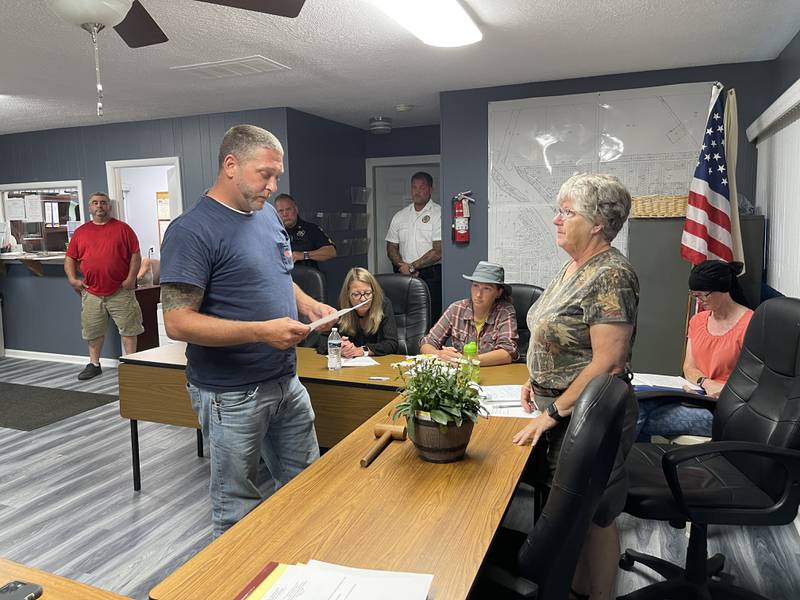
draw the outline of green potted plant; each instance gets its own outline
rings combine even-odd
[[[459,460],[464,457],[474,424],[480,415],[489,415],[480,402],[478,386],[472,381],[475,367],[466,360],[459,363],[446,363],[435,357],[422,355],[395,364],[405,387],[400,391],[402,398],[394,408],[392,414],[393,421],[402,416],[406,418],[409,436],[414,444],[420,457],[428,462],[447,463]]]

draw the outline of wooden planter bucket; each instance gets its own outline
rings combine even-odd
[[[448,463],[460,460],[464,457],[474,425],[472,420],[466,419],[460,428],[453,423],[443,427],[432,421],[424,420],[414,417],[414,421],[412,441],[416,447],[419,457],[426,461],[436,463]]]

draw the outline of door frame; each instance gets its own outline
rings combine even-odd
[[[132,159],[126,160],[106,161],[106,169],[108,192],[111,197],[114,201],[117,212],[116,216],[120,220],[125,221],[125,210],[122,192],[122,184],[120,171],[125,168],[160,166],[175,167],[176,169],[178,190],[180,194],[180,209],[182,213],[184,205],[183,201],[182,178],[180,164],[180,158],[176,156],[170,157],[163,157],[143,159]]]
[[[374,168],[389,166],[405,166],[417,164],[435,164],[441,168],[440,154],[433,155],[419,155],[373,158],[366,159],[366,186],[371,192],[367,206],[369,241],[368,258],[368,270],[373,273],[377,270],[377,252],[385,247],[385,232],[378,236],[376,218],[376,191],[374,185]]]

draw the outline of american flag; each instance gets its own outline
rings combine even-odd
[[[686,260],[695,265],[705,260],[719,260],[730,262],[734,259],[734,247],[731,218],[732,210],[730,199],[731,195],[724,143],[726,134],[724,125],[725,101],[727,94],[722,93],[722,88],[717,85],[709,114],[697,164],[689,190],[687,212],[681,241],[680,254]]]

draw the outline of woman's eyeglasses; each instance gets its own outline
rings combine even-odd
[[[576,210],[570,209],[572,208],[557,207],[554,212],[554,216],[558,217],[562,220],[567,220],[578,214]]]
[[[709,292],[695,292],[693,291],[689,293],[689,294],[692,298],[700,300],[704,300],[713,292],[707,291]]]
[[[354,291],[349,294],[350,298],[354,300],[365,299],[371,298],[373,295],[373,290],[365,290],[363,291]]]

